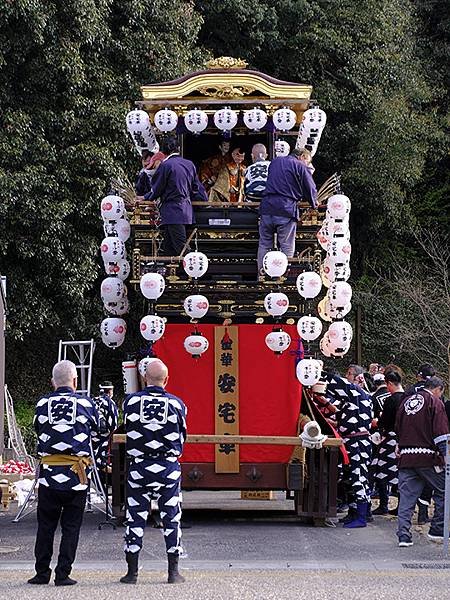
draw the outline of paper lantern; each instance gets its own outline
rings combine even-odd
[[[325,334],[322,338],[319,343],[319,346],[320,350],[324,356],[328,357],[328,358],[332,356],[332,352],[330,347],[329,340],[327,334]]]
[[[117,316],[121,316],[129,312],[129,302],[128,298],[123,298],[116,302],[108,302],[104,303],[104,307],[106,311],[112,315]]]
[[[105,229],[109,236],[116,236],[125,243],[129,239],[131,232],[131,227],[129,222],[127,218],[121,218],[116,221],[111,221],[105,224]]]
[[[139,362],[138,367],[138,371],[143,380],[145,381],[147,368],[152,362],[159,360],[158,358],[154,357],[145,357]]]
[[[154,342],[158,340],[163,336],[165,329],[165,323],[164,319],[156,315],[147,315],[142,318],[140,322],[140,332],[144,339]]]
[[[350,345],[351,347],[350,343],[349,345],[344,347],[333,349],[331,350],[332,354],[330,354],[334,357],[342,357],[346,355],[350,349]]]
[[[203,131],[207,128],[208,124],[208,117],[206,111],[195,109],[188,112],[184,117],[184,122],[186,127],[190,132],[195,133],[199,133]]]
[[[327,250],[330,239],[328,229],[322,223],[322,227],[319,230],[316,235],[319,244],[323,250]]]
[[[100,326],[100,330],[102,337],[103,343],[109,347],[119,347],[123,342],[125,338],[126,330],[126,323],[123,319],[119,318],[112,318],[110,317],[103,320]]]
[[[275,157],[285,157],[289,155],[290,153],[290,146],[288,142],[280,140],[274,142],[274,151]]]
[[[209,346],[209,342],[205,337],[200,334],[193,334],[184,339],[184,347],[186,351],[194,357],[198,357],[202,354],[207,350]]]
[[[145,298],[152,300],[156,300],[163,294],[165,287],[165,281],[161,274],[155,273],[145,273],[141,278],[140,283],[140,287],[141,291]]]
[[[328,244],[327,251],[327,256],[332,263],[347,263],[350,261],[351,251],[351,245],[348,239],[345,236],[339,235],[333,237]]]
[[[101,297],[104,303],[115,302],[119,301],[123,297],[124,289],[124,285],[122,280],[116,277],[107,277],[102,281],[101,286]]]
[[[327,119],[326,113],[322,110],[319,107],[309,109],[304,112],[302,120],[302,124],[308,129],[322,129],[325,127]]]
[[[331,305],[328,301],[328,312],[329,316],[333,319],[341,319],[345,316],[350,312],[352,308],[352,304],[350,303],[342,307],[338,307]]]
[[[296,283],[298,292],[303,298],[310,299],[314,298],[320,293],[322,286],[322,282],[321,278],[319,274],[312,271],[301,273],[297,278]]]
[[[108,195],[101,200],[101,215],[103,219],[108,220],[115,220],[119,219],[123,217],[125,213],[125,207],[123,199],[119,196],[113,195]]]
[[[297,330],[300,337],[304,340],[308,341],[312,341],[316,339],[321,335],[322,329],[322,324],[319,318],[312,316],[303,316],[298,320],[297,325]]]
[[[183,267],[186,273],[191,277],[198,278],[203,276],[207,271],[209,262],[207,257],[204,253],[195,251],[193,252],[188,252],[183,259]]]
[[[286,255],[282,252],[278,251],[270,251],[263,256],[263,261],[262,265],[264,270],[269,276],[274,277],[279,277],[283,275],[286,271],[288,267],[288,259]]]
[[[276,129],[282,131],[287,131],[291,129],[295,126],[296,122],[296,116],[295,112],[290,109],[284,106],[283,108],[276,110],[273,115],[273,123]]]
[[[320,361],[313,359],[309,358],[300,360],[296,368],[296,375],[298,379],[302,385],[309,386],[315,385],[320,379],[322,371],[322,365]]]
[[[264,300],[264,306],[266,311],[269,315],[276,316],[280,316],[284,314],[288,310],[289,306],[289,300],[287,296],[283,293],[277,292],[272,292],[267,294]]]
[[[127,113],[126,120],[127,128],[130,133],[142,132],[148,129],[150,125],[149,117],[146,111],[140,110],[134,110]]]
[[[347,305],[351,300],[352,296],[352,289],[350,285],[346,282],[337,281],[339,282],[333,282],[330,286],[327,294],[329,301],[330,305],[336,307],[343,307]]]
[[[276,353],[276,354],[280,354],[287,349],[290,345],[291,339],[288,333],[281,330],[279,331],[273,331],[268,334],[265,339],[265,342],[269,349]]]
[[[255,107],[255,108],[245,111],[244,112],[243,119],[244,123],[248,129],[255,131],[262,129],[266,124],[268,118],[266,112],[259,108]]]
[[[350,267],[348,263],[339,263],[333,264],[327,257],[322,263],[320,268],[320,272],[323,284],[328,288],[330,287],[331,283],[338,281],[346,281],[349,279],[351,272]]]
[[[178,121],[178,117],[176,113],[168,108],[164,108],[156,113],[154,117],[154,121],[155,125],[160,131],[165,133],[173,131],[177,127]]]
[[[209,307],[209,301],[205,296],[201,295],[190,295],[185,299],[183,304],[185,312],[190,317],[194,319],[198,319],[204,317],[208,311]]]
[[[124,259],[113,263],[112,262],[108,263],[104,263],[106,273],[109,275],[115,275],[124,282],[128,277],[131,269],[130,264],[128,260]]]
[[[122,260],[126,258],[126,250],[124,242],[117,237],[106,237],[101,244],[101,252],[102,258],[104,262],[116,262]]]
[[[333,318],[330,314],[330,309],[328,297],[324,297],[318,304],[317,306],[317,310],[321,319],[328,322],[331,322]]]
[[[329,215],[335,219],[344,219],[348,216],[351,207],[351,203],[348,197],[342,194],[337,194],[329,197],[327,204],[327,208]]]
[[[350,346],[353,335],[353,331],[351,326],[348,322],[344,321],[338,321],[331,324],[328,330],[327,334],[330,346],[333,350],[337,348],[342,348]]]
[[[219,110],[214,113],[214,123],[216,127],[222,131],[230,131],[236,126],[238,119],[237,113],[229,107],[224,108]]]

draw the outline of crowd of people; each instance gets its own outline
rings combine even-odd
[[[445,483],[444,464],[450,420],[450,402],[444,399],[444,381],[437,376],[431,364],[422,364],[417,371],[417,381],[404,390],[405,377],[401,368],[392,364],[385,366],[372,363],[366,373],[360,365],[350,365],[344,378],[336,373],[324,373],[322,383],[314,388],[313,397],[317,407],[329,424],[336,428],[344,443],[341,462],[339,485],[341,523],[346,528],[364,527],[378,515],[396,515],[398,519],[398,546],[405,547],[412,546],[411,521],[416,505],[418,506],[418,524],[429,522],[428,508],[433,502],[434,510],[428,537],[434,541],[442,541],[444,524],[444,501]],[[372,497],[379,498],[378,507],[372,511]],[[397,506],[389,509],[389,499],[397,498]]]

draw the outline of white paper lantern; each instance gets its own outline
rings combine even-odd
[[[238,120],[238,116],[236,112],[229,107],[225,107],[216,111],[214,114],[214,123],[216,127],[222,131],[229,131],[233,129],[236,125]]]
[[[143,132],[149,128],[150,124],[148,113],[142,110],[133,110],[128,113],[126,117],[126,122],[128,130],[131,134],[137,132]]]
[[[110,303],[111,302],[104,303],[104,307],[107,312],[112,315],[117,316],[121,316],[129,312],[129,302],[128,298],[121,298],[118,302],[114,302]]]
[[[312,316],[303,316],[298,320],[297,325],[297,330],[300,337],[304,340],[308,341],[312,341],[316,339],[321,335],[322,329],[322,324],[319,318]]]
[[[267,294],[264,300],[264,306],[266,311],[269,315],[276,316],[280,316],[287,312],[289,305],[289,300],[287,296],[283,293],[277,292],[272,292]]]
[[[190,295],[185,299],[183,304],[186,314],[190,317],[196,319],[202,318],[208,312],[209,306],[209,301],[205,296],[201,295]]]
[[[266,112],[259,108],[255,107],[255,108],[248,110],[244,112],[243,119],[244,123],[248,129],[255,131],[262,129],[266,124],[268,118]]]
[[[124,259],[113,263],[104,263],[106,273],[109,275],[115,275],[124,282],[128,278],[131,269],[130,264],[128,260]]]
[[[263,256],[263,261],[262,265],[264,270],[269,276],[274,277],[279,277],[283,275],[286,271],[288,267],[288,258],[283,252],[279,251],[270,251]]]
[[[304,112],[302,120],[302,124],[308,129],[322,129],[325,127],[327,119],[326,113],[322,110],[319,107],[309,109]]]
[[[274,112],[273,117],[273,123],[276,129],[282,131],[287,131],[291,129],[295,126],[296,122],[296,113],[287,107],[284,107]]]
[[[124,285],[122,280],[116,277],[107,277],[102,281],[101,286],[101,298],[104,303],[117,302],[123,298],[124,289]]]
[[[115,220],[119,219],[123,217],[125,213],[125,207],[123,199],[119,196],[113,195],[108,195],[101,200],[101,214],[103,219],[108,220]]]
[[[126,250],[124,242],[117,237],[106,237],[101,244],[101,252],[102,258],[104,262],[116,262],[122,260],[126,258]]]
[[[296,375],[298,379],[302,385],[309,386],[315,385],[320,379],[322,371],[322,366],[321,361],[309,358],[300,360],[296,368]]]
[[[197,357],[204,353],[209,347],[209,342],[205,337],[200,334],[193,334],[184,339],[184,347],[186,351],[194,357]]]
[[[350,278],[351,271],[349,263],[339,263],[333,264],[327,257],[321,264],[320,270],[322,281],[327,288],[329,288],[331,284],[337,281],[346,281]]]
[[[140,283],[140,287],[141,291],[145,298],[149,299],[154,300],[158,299],[163,293],[165,288],[165,281],[161,274],[155,273],[145,273],[141,278]]]
[[[129,239],[131,232],[131,227],[129,222],[127,218],[121,218],[116,221],[105,221],[105,227],[104,225],[105,232],[107,232],[109,236],[115,236],[125,242]]]
[[[274,151],[275,157],[285,157],[289,155],[290,153],[290,146],[288,142],[281,140],[277,140],[274,144]]]
[[[154,357],[145,357],[139,362],[138,367],[138,371],[141,377],[145,380],[147,368],[152,362],[159,360],[158,358]]]
[[[322,282],[321,278],[319,274],[312,271],[308,271],[300,274],[297,278],[296,283],[298,292],[303,298],[310,299],[314,298],[320,293],[322,286]]]
[[[345,236],[339,235],[332,238],[329,242],[327,249],[327,256],[332,263],[347,263],[350,261],[351,251],[351,245],[348,239]]]
[[[183,267],[187,275],[194,278],[198,278],[203,276],[207,271],[209,262],[207,257],[204,253],[195,251],[193,252],[188,252],[183,259]]]
[[[333,318],[330,314],[330,309],[328,297],[324,297],[318,304],[317,306],[317,310],[321,319],[328,322],[331,322]]]
[[[269,349],[276,353],[276,354],[280,354],[287,349],[290,345],[291,339],[288,333],[283,331],[272,331],[265,337],[265,342]]]
[[[147,315],[142,318],[140,322],[140,332],[144,339],[154,342],[158,340],[163,336],[165,329],[165,323],[164,319],[156,315]]]
[[[336,321],[330,325],[327,334],[330,346],[333,350],[337,348],[341,348],[350,346],[352,339],[353,335],[353,331],[351,326],[348,322],[344,321]]]
[[[199,133],[203,131],[207,128],[208,124],[208,117],[206,111],[195,109],[188,112],[184,117],[184,122],[186,127],[190,132],[195,133]]]
[[[350,344],[347,346],[343,347],[334,349],[331,351],[332,353],[331,355],[334,357],[342,357],[346,355],[350,349],[351,345]]]
[[[351,205],[350,199],[346,196],[342,194],[335,194],[328,198],[327,204],[327,208],[329,215],[335,219],[346,219],[350,211]]]
[[[341,319],[345,316],[350,312],[352,308],[352,304],[350,303],[342,307],[332,306],[328,301],[328,313],[332,319]]]
[[[102,337],[102,341],[109,347],[119,347],[123,342],[125,338],[126,330],[126,323],[123,319],[119,318],[112,318],[110,317],[103,320],[100,326],[100,330]]]
[[[352,289],[350,285],[346,282],[337,281],[331,284],[328,290],[327,294],[329,301],[330,305],[334,307],[343,307],[350,303],[352,296]]]
[[[176,113],[168,108],[164,108],[156,113],[154,117],[154,121],[155,125],[160,131],[165,133],[173,131],[177,127],[178,121],[178,117]]]
[[[330,346],[329,340],[327,334],[325,334],[320,341],[319,344],[320,351],[327,357],[331,357],[332,356],[332,352]]]
[[[320,245],[323,250],[327,250],[330,239],[328,230],[323,223],[321,227],[319,230],[316,235],[318,241]]]

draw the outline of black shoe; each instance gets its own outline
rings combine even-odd
[[[411,538],[404,536],[400,536],[399,539],[398,546],[401,547],[409,547],[413,545],[413,542]]]
[[[184,583],[185,579],[179,572],[178,569],[179,556],[172,553],[168,554],[168,584]]]
[[[138,568],[139,552],[132,553],[130,552],[126,552],[126,559],[128,567],[127,574],[121,578],[120,577],[120,582],[126,584],[136,584],[138,575]]]
[[[67,577],[63,579],[55,579],[55,586],[71,586],[77,584],[77,581],[68,577]]]
[[[418,503],[418,523],[419,525],[423,525],[429,522],[430,520],[428,514],[428,505],[424,504],[419,500]]]
[[[47,573],[43,574],[37,574],[33,577],[28,580],[27,583],[29,584],[40,585],[44,585],[49,583],[51,575],[51,571],[50,569]]]
[[[372,511],[372,515],[377,516],[381,515],[385,515],[389,514],[389,511],[387,506],[383,506],[381,504],[378,508]]]
[[[348,511],[347,515],[340,519],[339,518],[339,523],[344,523],[344,524],[348,523],[352,521],[356,518],[357,514],[356,508],[350,507]]]
[[[394,516],[398,516],[398,506],[394,509],[392,509],[388,510],[388,514]]]

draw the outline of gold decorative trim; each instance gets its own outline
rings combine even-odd
[[[222,56],[215,59],[212,59],[206,62],[206,69],[244,69],[248,67],[248,63],[244,60],[226,56]]]
[[[223,85],[221,86],[215,86],[203,87],[198,90],[202,95],[222,99],[241,98],[254,92],[255,88],[254,87],[244,86]]]

